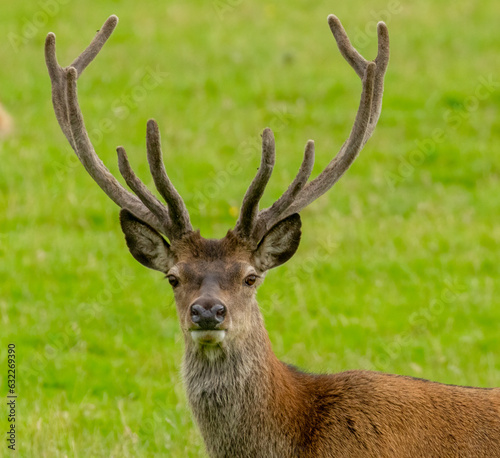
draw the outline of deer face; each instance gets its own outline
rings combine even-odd
[[[126,210],[122,210],[120,217],[122,229],[132,255],[145,266],[163,272],[172,286],[181,327],[188,344],[201,347],[221,345],[248,336],[260,315],[255,297],[256,289],[262,282],[267,270],[282,264],[292,257],[298,247],[300,239],[300,217],[296,214],[292,215],[273,226],[256,246],[252,246],[247,240],[239,237],[231,231],[221,240],[203,239],[198,232],[191,232],[169,245],[158,232]]]

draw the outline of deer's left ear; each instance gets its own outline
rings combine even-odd
[[[289,260],[295,253],[300,243],[301,231],[301,220],[299,214],[292,214],[272,227],[265,235],[259,244],[253,255],[256,268],[263,272],[280,265]]]

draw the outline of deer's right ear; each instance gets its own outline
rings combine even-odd
[[[147,224],[137,218],[127,210],[123,209],[120,212],[120,221],[122,230],[125,235],[126,242],[129,249],[134,258],[146,267],[165,273],[172,267],[175,262],[170,246],[158,232]]]

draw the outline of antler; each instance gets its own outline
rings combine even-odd
[[[337,154],[326,167],[314,180],[307,182],[313,166],[314,158],[314,143],[310,140],[306,145],[303,162],[292,184],[272,206],[259,212],[258,205],[271,174],[274,163],[274,138],[270,130],[266,129],[263,134],[262,160],[260,169],[245,195],[235,231],[238,235],[251,239],[257,243],[272,226],[293,213],[297,213],[330,189],[348,169],[372,134],[378,121],[381,111],[385,72],[389,61],[389,39],[387,27],[383,22],[378,22],[378,53],[375,61],[368,61],[352,46],[343,26],[336,16],[330,15],[327,20],[342,55],[362,80],[362,90],[360,103],[353,127],[348,138]]]
[[[114,202],[171,239],[179,238],[192,230],[188,212],[182,199],[169,179],[163,166],[159,129],[154,119],[147,122],[147,140],[148,160],[155,185],[169,206],[160,202],[136,176],[130,167],[125,150],[121,147],[117,148],[120,172],[128,185],[136,195],[126,190],[109,171],[97,155],[89,138],[78,102],[76,82],[86,68],[98,54],[118,23],[118,18],[113,15],[108,18],[88,47],[67,67],[63,68],[57,62],[54,33],[48,33],[45,45],[45,58],[52,86],[52,98],[55,114],[61,128],[68,141],[89,174],[100,187]]]

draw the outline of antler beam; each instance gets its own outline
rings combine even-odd
[[[45,57],[52,87],[52,99],[56,117],[63,132],[71,146],[89,174],[101,188],[117,205],[130,211],[137,217],[171,239],[181,237],[192,230],[188,212],[180,196],[168,178],[162,160],[159,129],[153,119],[148,122],[147,136],[148,158],[151,170],[156,186],[168,205],[162,204],[135,175],[130,166],[125,151],[122,147],[117,148],[120,170],[124,179],[137,196],[126,190],[109,171],[97,155],[89,138],[77,97],[77,80],[85,69],[95,58],[111,35],[118,22],[118,18],[114,15],[109,17],[90,44],[69,66],[64,68],[59,65],[56,57],[55,36],[52,32],[47,35],[45,46]]]
[[[307,144],[303,162],[296,177],[290,186],[278,200],[270,208],[258,211],[258,202],[264,190],[265,184],[255,178],[245,196],[240,218],[235,228],[235,232],[244,237],[249,234],[253,242],[258,243],[264,234],[275,224],[293,213],[297,213],[330,189],[348,169],[373,133],[381,112],[385,73],[388,65],[389,57],[389,37],[386,25],[382,21],[378,25],[378,53],[375,61],[368,61],[353,47],[339,19],[335,15],[330,15],[327,20],[341,54],[362,80],[362,91],[358,111],[350,135],[337,154],[326,167],[314,180],[307,182],[312,169],[314,158],[314,145],[311,140]],[[254,196],[252,209],[249,213],[246,201],[249,195]],[[242,220],[247,226],[243,229]]]

